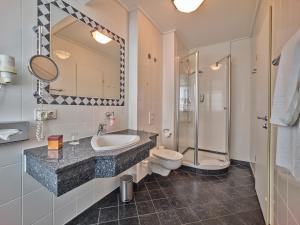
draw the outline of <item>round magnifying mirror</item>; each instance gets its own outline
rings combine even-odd
[[[47,82],[51,82],[56,80],[58,78],[59,74],[59,70],[57,64],[50,58],[46,56],[40,55],[36,55],[32,57],[29,62],[29,71],[36,77],[40,80]]]

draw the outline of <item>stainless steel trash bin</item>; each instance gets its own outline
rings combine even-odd
[[[123,175],[120,179],[120,193],[121,201],[124,202],[130,202],[133,198],[133,177],[130,175]]]

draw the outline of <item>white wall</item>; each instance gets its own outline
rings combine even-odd
[[[176,101],[177,91],[176,86],[178,82],[179,76],[179,61],[180,57],[188,54],[188,51],[182,42],[177,35],[175,30],[173,30],[163,34],[163,64],[162,99],[162,130],[169,129],[172,135],[169,137],[164,136],[163,131],[162,134],[162,144],[167,147],[175,150],[176,146],[176,138],[177,134],[176,119],[177,110]]]
[[[175,145],[175,128],[176,112],[175,103],[176,99],[175,80],[175,59],[174,61],[175,53],[175,31],[171,31],[163,34],[163,84],[162,95],[162,130],[167,129],[172,133],[172,137],[165,137],[162,132],[162,144],[168,147],[172,149]]]
[[[234,41],[231,44],[232,66],[232,75],[231,98],[232,106],[231,113],[231,129],[230,150],[230,154],[232,159],[234,159],[246,161],[250,161],[250,133],[251,101],[250,88],[251,78],[251,39],[246,39],[242,40]]]
[[[1,19],[0,24],[1,31],[0,54],[8,54],[16,57],[18,76],[15,84],[0,89],[0,121],[12,121],[25,120],[31,122],[31,140],[21,143],[0,145],[0,224],[6,225],[55,224],[63,224],[111,191],[118,186],[118,178],[96,179],[58,198],[53,195],[23,171],[22,150],[35,146],[41,145],[46,143],[37,143],[34,138],[35,123],[33,119],[33,110],[37,107],[36,102],[32,95],[36,86],[36,81],[27,70],[27,63],[29,59],[36,51],[36,37],[32,30],[37,21],[37,13],[36,0],[29,0],[25,1],[19,0],[2,0],[0,10]],[[77,128],[81,137],[94,135],[98,122],[104,122],[104,112],[109,111],[115,111],[117,118],[117,122],[110,130],[117,130],[127,128],[128,106],[126,101],[126,107],[102,107],[80,106],[65,106],[51,105],[44,108],[58,109],[58,120],[46,122],[46,135],[53,133],[63,133],[66,139],[70,139],[70,133]],[[74,6],[111,30],[128,40],[127,11],[114,1],[95,1],[89,5],[84,6],[78,4],[74,1],[69,0]],[[128,74],[126,70],[126,78]]]

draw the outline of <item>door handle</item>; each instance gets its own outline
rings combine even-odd
[[[257,119],[260,120],[264,120],[262,121],[268,122],[268,116],[267,115],[265,116],[261,117],[263,116],[257,116]]]
[[[268,117],[266,114],[265,116],[261,117],[263,116],[257,116],[258,121],[259,120],[263,120],[264,122],[264,124],[262,128],[267,129],[268,129]]]

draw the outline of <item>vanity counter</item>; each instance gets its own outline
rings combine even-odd
[[[98,152],[94,151],[91,145],[91,137],[80,139],[80,145],[71,145],[66,142],[61,150],[58,150],[58,157],[54,159],[49,158],[47,145],[45,146],[29,149],[24,151],[26,158],[26,172],[38,181],[50,191],[59,196],[95,178],[113,177],[128,169],[136,164],[149,157],[150,148],[151,149],[156,146],[156,142],[157,134],[142,131],[128,130],[111,133],[114,134],[132,134],[140,136],[140,140],[137,144],[127,148],[103,151]]]

